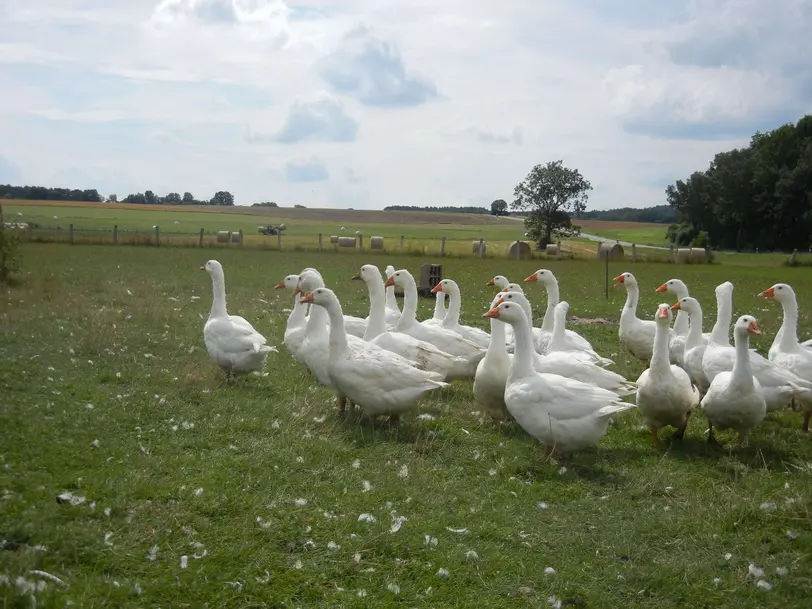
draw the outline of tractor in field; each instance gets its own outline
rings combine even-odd
[[[281,224],[277,226],[268,225],[264,226],[259,226],[258,229],[259,234],[269,236],[281,234],[286,230],[285,224]]]

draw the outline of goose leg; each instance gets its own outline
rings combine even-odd
[[[400,415],[398,414],[391,414],[389,417],[389,421],[390,425],[395,425],[399,423],[400,421]]]
[[[711,424],[709,420],[708,437],[708,441],[707,439],[708,444],[718,447],[722,447],[721,443],[714,437],[712,422]]]
[[[809,431],[810,418],[812,415],[812,411],[805,411],[803,417],[803,421],[802,430],[806,433],[810,432]]]
[[[675,431],[672,435],[672,439],[681,441],[684,437],[685,432],[688,424],[689,419],[693,411],[687,411],[685,419],[683,425]]]
[[[343,415],[346,411],[346,406],[347,398],[342,396],[342,397],[337,398],[337,400],[339,408],[339,413]]]
[[[657,427],[652,425],[649,428],[650,433],[652,438],[653,444],[658,447],[661,445],[660,439],[658,433],[658,429]]]

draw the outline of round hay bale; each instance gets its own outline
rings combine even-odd
[[[676,261],[679,263],[691,263],[691,248],[678,248],[676,254]]]
[[[690,261],[693,263],[701,263],[707,261],[707,253],[705,248],[694,247],[691,248]]]
[[[217,234],[217,240],[216,238],[217,243],[229,243],[230,239],[230,232],[228,231],[218,231]]]
[[[483,239],[482,244],[482,251],[480,254],[480,242],[481,241],[477,240],[472,242],[472,252],[475,254],[484,256],[486,249],[486,243]]]
[[[514,258],[518,257],[523,258],[529,257],[531,253],[530,245],[526,242],[520,241],[515,241],[509,245],[508,252],[509,257]]]
[[[338,244],[339,240],[339,236],[335,235],[331,235],[330,238],[330,243],[336,245],[334,244]]]
[[[355,248],[356,244],[356,237],[339,237],[338,242],[339,247]]]
[[[622,246],[618,243],[602,242],[598,249],[598,259],[601,260],[608,258],[610,260],[619,260],[624,258],[624,251]]]
[[[370,248],[373,250],[384,250],[384,238],[380,236],[372,236],[370,239]]]
[[[546,247],[545,254],[548,256],[558,256],[559,252],[559,248],[558,245],[554,244],[548,244]]]
[[[238,232],[232,232],[231,235],[231,243],[235,243],[239,244],[241,241],[242,235]]]

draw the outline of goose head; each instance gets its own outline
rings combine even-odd
[[[291,290],[295,290],[298,285],[299,279],[299,275],[289,275],[284,278],[282,282],[276,284],[274,289],[279,289],[286,288]]]
[[[502,302],[485,313],[482,317],[496,319],[514,325],[524,320],[526,323],[526,316],[522,307],[515,303],[502,301]]]
[[[734,325],[734,335],[739,336],[746,336],[748,333],[751,334],[761,335],[761,332],[757,325],[756,320],[753,316],[745,315],[739,318]]]
[[[520,285],[515,283],[508,283],[501,291],[505,293],[510,292],[516,292],[522,294],[524,293]]]
[[[540,269],[535,272],[524,279],[524,282],[535,282],[550,283],[556,280],[552,272],[546,269]]]
[[[670,307],[672,311],[684,310],[691,316],[695,315],[701,311],[699,303],[694,297],[682,297],[675,304]]]
[[[376,281],[381,282],[383,281],[380,271],[375,265],[367,264],[362,266],[358,274],[354,275],[351,279],[354,280],[362,280],[366,283],[369,284]]]
[[[391,265],[387,265],[385,272],[387,278],[391,276],[395,272],[395,268]]]
[[[671,292],[677,295],[678,298],[682,298],[688,295],[688,289],[684,282],[677,278],[669,280],[654,290],[656,293]]]
[[[778,283],[759,294],[759,297],[766,298],[772,298],[780,302],[789,301],[796,296],[795,295],[794,291],[788,284]]]
[[[624,285],[628,289],[631,287],[637,287],[638,285],[637,281],[633,274],[628,272],[625,272],[614,278],[615,283],[615,287],[620,285]]]
[[[324,287],[324,283],[321,276],[317,272],[311,271],[306,271],[299,275],[299,281],[296,288],[294,290],[294,295],[301,293],[305,293],[310,292],[318,288]]]
[[[223,276],[223,269],[221,264],[216,260],[209,260],[204,265],[200,267],[200,270],[205,270],[209,275],[214,276]]]
[[[319,287],[311,291],[304,293],[300,299],[300,303],[315,304],[326,308],[334,304],[338,300],[337,297],[333,291],[324,287]]]
[[[501,290],[505,288],[510,282],[506,277],[501,275],[496,275],[485,285],[490,286],[494,286]]]
[[[403,288],[410,278],[413,283],[414,279],[409,271],[405,269],[401,269],[393,272],[392,276],[389,276],[385,283],[385,287],[396,286]]]
[[[519,292],[507,292],[503,291],[498,294],[500,298],[500,302],[513,302],[524,308],[525,306],[529,306],[529,301],[523,293]]]
[[[457,284],[454,280],[444,279],[437,283],[437,284],[431,291],[432,294],[436,294],[438,292],[444,292],[450,294],[460,294],[459,288]]]
[[[658,324],[669,325],[672,318],[671,307],[665,303],[659,304],[655,313],[655,320]]]

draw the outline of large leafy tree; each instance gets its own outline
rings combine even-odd
[[[571,214],[578,217],[585,211],[588,198],[588,191],[593,190],[590,182],[583,177],[579,170],[564,167],[562,160],[548,162],[546,165],[536,165],[522,182],[514,188],[514,200],[511,205],[515,210],[530,211],[524,223],[529,235],[541,248],[553,242],[554,238],[571,236],[579,233],[579,227],[572,225]]]
[[[234,197],[230,192],[226,191],[217,191],[211,200],[209,204],[216,205],[230,206],[234,205]]]
[[[508,206],[507,202],[502,199],[496,199],[491,204],[491,208],[490,215],[499,216],[505,216],[509,213],[507,210]]]

